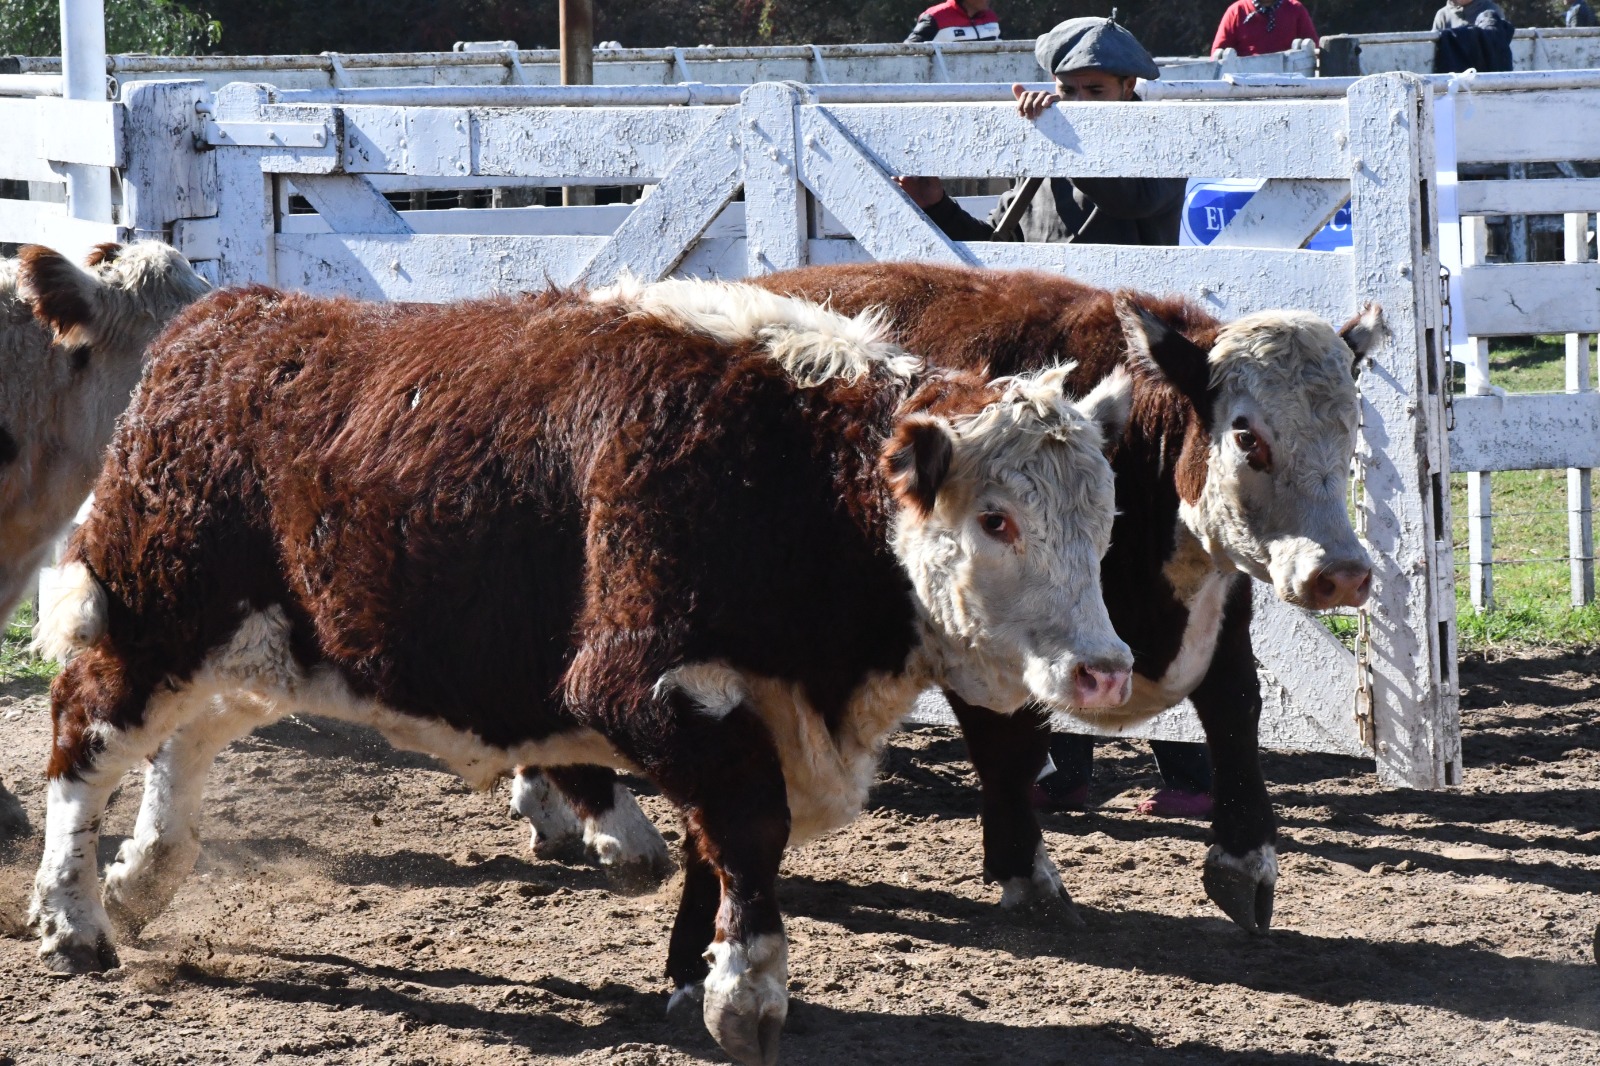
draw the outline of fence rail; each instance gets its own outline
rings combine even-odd
[[[1320,42],[1319,73],[1325,76],[1362,76],[1393,71],[1432,72],[1439,33],[1429,30],[1401,33],[1324,36]],[[1600,67],[1600,28],[1534,28],[1516,31],[1511,45],[1513,70],[1520,71],[1590,69]]]

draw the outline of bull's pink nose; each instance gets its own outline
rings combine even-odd
[[[1074,692],[1076,705],[1083,708],[1116,707],[1126,702],[1131,694],[1131,674],[1129,670],[1118,668],[1106,668],[1094,665],[1079,664],[1074,675]]]
[[[1370,593],[1371,583],[1371,571],[1369,567],[1359,564],[1341,564],[1318,571],[1309,582],[1310,602],[1311,609],[1325,609],[1337,607],[1359,607],[1365,603]]]

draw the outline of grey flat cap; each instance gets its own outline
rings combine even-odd
[[[1106,18],[1083,17],[1065,21],[1039,37],[1035,49],[1036,58],[1046,73],[1051,75],[1070,74],[1096,69],[1118,77],[1137,77],[1149,80],[1159,79],[1160,71],[1150,54],[1126,28]]]

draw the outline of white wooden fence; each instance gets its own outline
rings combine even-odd
[[[810,84],[905,83],[1004,83],[1036,81],[1041,75],[1031,40],[916,44],[865,44],[746,47],[596,49],[593,70],[596,85],[668,85],[688,83],[747,85],[762,81],[795,81]],[[270,82],[281,90],[432,85],[559,85],[559,51],[516,49],[511,41],[505,49],[407,53],[179,57],[108,55],[106,72],[124,85],[151,80],[203,80],[212,91],[232,82]],[[1310,40],[1297,42],[1291,51],[1243,58],[1231,49],[1216,57],[1158,58],[1165,79],[1206,79],[1231,74],[1316,74],[1316,47]],[[0,76],[61,71],[59,58],[0,57]]]
[[[1438,32],[1427,30],[1418,32],[1356,35],[1332,35],[1322,38],[1319,72],[1324,76],[1356,76],[1398,71],[1433,72]],[[1600,69],[1600,28],[1525,28],[1515,32],[1512,44],[1513,71]]]

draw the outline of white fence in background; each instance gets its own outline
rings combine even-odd
[[[921,44],[867,44],[729,47],[597,49],[594,58],[594,82],[601,85],[670,85],[689,82],[742,85],[765,81],[795,81],[810,84],[902,83],[1006,83],[1035,81],[1041,77],[1032,40]],[[106,72],[125,86],[142,81],[180,78],[203,81],[213,91],[231,82],[270,82],[281,90],[432,85],[559,85],[558,50],[501,50],[288,56],[192,56],[108,55]],[[1315,43],[1306,39],[1287,52],[1241,58],[1231,49],[1217,57],[1158,58],[1165,79],[1208,79],[1230,74],[1316,74]],[[59,73],[59,58],[0,57],[0,76]]]
[[[1319,72],[1324,76],[1355,76],[1398,71],[1433,73],[1438,32],[1429,31],[1356,35],[1332,35],[1322,38]],[[1512,44],[1513,71],[1600,69],[1600,28],[1523,28],[1515,32]]]
[[[1473,603],[1480,608],[1492,607],[1494,566],[1491,471],[1566,469],[1571,603],[1580,606],[1594,601],[1594,552],[1591,469],[1600,465],[1600,396],[1592,388],[1594,334],[1600,333],[1600,266],[1590,260],[1589,233],[1600,204],[1600,179],[1565,179],[1465,181],[1458,188],[1462,249],[1461,304],[1453,310],[1470,338],[1455,348],[1455,358],[1466,366],[1466,394],[1454,402],[1455,428],[1450,437],[1452,470],[1468,472],[1469,576]],[[1483,92],[1472,86],[1441,99],[1440,107],[1454,107],[1457,157],[1460,164],[1507,163],[1600,159],[1600,78],[1597,74],[1586,88],[1577,85],[1554,91]],[[1489,382],[1488,337],[1566,334],[1566,392],[1558,395],[1506,395]],[[1486,216],[1564,215],[1566,263],[1486,263]]]

